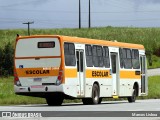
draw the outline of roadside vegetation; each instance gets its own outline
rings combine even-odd
[[[151,55],[152,63],[152,65],[149,65],[149,58],[146,60],[148,60],[147,63],[147,68],[149,69],[160,68],[160,57],[159,57],[155,55]]]
[[[143,98],[152,99],[150,98],[155,99],[159,99],[160,97],[160,76],[151,76],[153,77],[149,77],[148,86],[149,84],[148,88],[149,92],[147,97],[145,97]]]
[[[13,83],[14,77],[9,77],[7,78],[0,78],[0,105],[4,105],[15,104],[37,104],[41,103],[41,104],[45,103],[45,99],[39,98],[30,97],[15,95],[14,90],[14,81]]]
[[[100,28],[95,28],[87,29],[89,28],[75,29],[77,28],[73,29],[31,29],[31,33],[32,35],[45,34],[45,35],[47,34],[52,35],[50,34],[56,35],[54,34],[63,35],[74,36],[81,37],[97,39],[110,40],[116,40],[122,42],[134,43],[139,44],[143,44],[148,52],[149,50],[150,52],[155,54],[160,55],[159,48],[160,50],[160,37],[159,32],[160,34],[160,28],[141,28],[123,27],[104,27]],[[18,34],[21,36],[27,35],[27,30],[23,29],[17,29],[13,30],[0,30],[0,36],[1,42],[0,44],[3,45],[7,42],[14,42],[17,34]]]
[[[46,102],[44,98],[40,98],[24,96],[16,95],[14,92],[13,79],[15,78],[11,77],[7,77],[9,78],[0,78],[0,105],[11,105],[24,104],[22,105],[29,104],[46,104]],[[160,76],[152,76],[154,77],[149,77],[148,86],[149,84],[148,89],[149,89],[148,96],[142,97],[137,98],[139,99],[160,99],[160,86],[159,88],[160,84]],[[72,102],[81,102],[81,100],[76,99],[74,100],[64,100],[65,103]],[[112,100],[114,99],[102,99],[106,101],[107,100]],[[116,99],[114,100],[119,100],[120,99]]]

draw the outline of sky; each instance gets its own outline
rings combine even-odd
[[[9,29],[26,28],[25,22],[30,22],[34,21],[34,24],[29,25],[32,28],[79,28],[79,0],[0,0],[0,29]],[[104,27],[108,26],[123,27],[160,27],[160,0],[91,0],[91,27]],[[88,28],[88,12],[89,0],[81,0],[81,24],[83,28]]]

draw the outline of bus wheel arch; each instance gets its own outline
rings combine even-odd
[[[139,87],[137,82],[135,82],[133,86],[133,89],[132,96],[129,96],[128,98],[128,102],[131,103],[135,102],[136,100],[136,98],[138,95],[139,90],[138,92],[139,88]]]

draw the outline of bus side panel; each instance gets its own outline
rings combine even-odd
[[[112,79],[103,79],[105,80],[101,80],[100,83],[100,97],[111,97],[112,95]]]
[[[64,94],[65,94],[72,97],[77,97],[78,95],[78,91],[79,93],[78,88],[78,82],[77,75],[77,71],[76,67],[65,67],[65,79],[64,90]]]
[[[124,69],[120,71],[120,89],[119,96],[131,96],[133,92],[133,87],[136,82],[137,82],[139,87],[140,89],[140,84],[141,86],[140,81],[141,76],[139,75],[137,75],[135,74],[136,70],[128,70]],[[141,71],[139,69],[136,71]]]
[[[133,92],[133,87],[135,82],[137,82],[139,87],[141,87],[140,86],[141,84],[140,85],[140,80],[138,79],[121,79],[120,82],[120,87],[119,96],[123,96],[121,97],[126,96],[131,96]],[[140,88],[139,89],[139,93],[140,92]]]
[[[100,97],[111,97],[112,95],[112,85],[111,84],[112,80],[108,79],[107,81],[107,79],[103,80],[105,79],[100,80],[102,79],[92,78],[87,78],[86,80],[85,93],[85,97],[91,97],[92,89],[92,87],[95,81],[96,83],[98,81],[100,89]],[[108,85],[105,85],[106,84]]]
[[[94,83],[98,83],[100,90],[100,97],[111,97],[112,85],[112,80],[108,69],[101,68],[97,69],[98,68],[87,68],[86,73],[86,80],[85,93],[85,97],[91,97],[92,91],[92,87]],[[107,75],[105,77],[104,72],[106,73],[107,71]],[[101,74],[97,74],[99,73],[101,72]]]

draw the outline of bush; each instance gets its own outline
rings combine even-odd
[[[13,75],[13,60],[14,50],[12,45],[9,41],[4,47],[3,50],[1,47],[0,50],[0,62],[1,60],[0,65],[0,75],[3,76],[7,77],[11,75]]]
[[[2,74],[2,67],[3,55],[3,51],[1,47],[0,50],[0,77]]]

